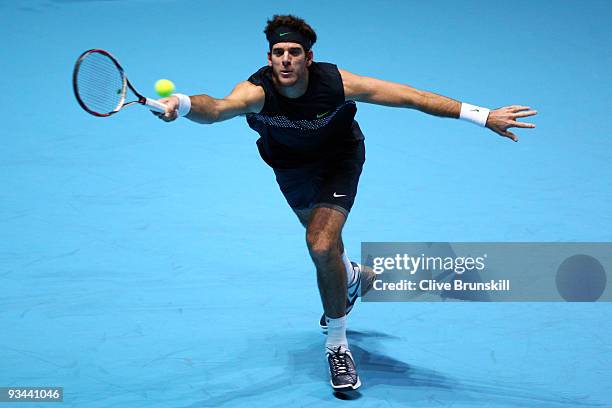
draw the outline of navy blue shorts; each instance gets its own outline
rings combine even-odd
[[[280,188],[289,205],[296,210],[312,209],[318,207],[327,207],[336,209],[347,216],[353,206],[356,195],[359,180],[365,160],[365,150],[364,141],[360,140],[353,143],[347,144],[346,148],[332,158],[325,161],[298,168],[284,169],[273,168]]]

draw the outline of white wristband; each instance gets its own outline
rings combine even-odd
[[[481,107],[465,103],[461,104],[460,118],[479,125],[485,127],[487,120],[490,110],[486,108]]]
[[[178,115],[180,116],[184,116],[188,114],[190,112],[191,108],[191,103],[190,98],[188,95],[177,93],[176,93],[172,95],[177,97],[179,101],[178,109]]]

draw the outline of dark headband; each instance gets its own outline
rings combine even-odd
[[[293,42],[302,45],[305,51],[309,51],[312,45],[309,39],[303,34],[297,30],[297,29],[285,26],[280,26],[271,33],[269,41],[270,49],[272,49],[273,45],[282,42]]]

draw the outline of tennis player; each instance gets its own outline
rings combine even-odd
[[[537,114],[528,107],[514,105],[493,110],[465,103],[405,85],[359,75],[340,69],[334,64],[314,61],[312,48],[318,38],[315,32],[303,19],[290,15],[274,15],[263,30],[269,43],[268,64],[237,85],[227,97],[219,99],[203,94],[190,96],[178,94],[159,100],[168,105],[165,114],[155,114],[168,123],[180,116],[202,124],[210,124],[245,115],[248,125],[260,135],[257,145],[261,157],[274,171],[278,185],[288,203],[306,229],[306,243],[317,272],[317,281],[324,312],[320,325],[328,332],[325,348],[333,389],[339,391],[356,390],[361,384],[346,336],[347,316],[360,292],[365,273],[359,265],[350,261],[344,249],[341,233],[357,194],[358,184],[365,158],[364,137],[355,118],[357,101],[394,107],[415,109],[434,116],[463,119],[488,128],[503,137],[518,142],[518,138],[509,128],[535,128],[534,124],[516,121]]]

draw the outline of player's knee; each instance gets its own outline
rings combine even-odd
[[[311,256],[315,262],[327,262],[340,252],[338,250],[338,245],[335,241],[330,239],[323,234],[314,232],[307,232],[307,243],[309,251]]]

